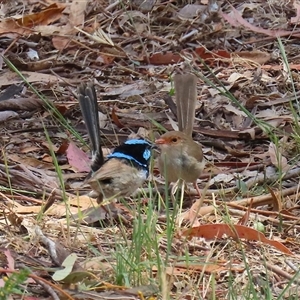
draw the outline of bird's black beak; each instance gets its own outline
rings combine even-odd
[[[158,150],[159,149],[157,145],[154,143],[152,143],[151,148],[153,150]]]

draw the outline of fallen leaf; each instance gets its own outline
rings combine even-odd
[[[23,153],[23,154],[27,153],[31,153],[35,152],[40,151],[40,147],[35,146],[31,145],[33,146],[25,147],[20,147],[19,153]]]
[[[192,19],[196,17],[200,17],[200,19],[202,14],[203,14],[207,7],[206,5],[190,4],[186,4],[178,13],[178,17],[182,19]]]
[[[224,108],[228,111],[233,113],[238,116],[240,116],[247,117],[246,113],[241,110],[230,104],[226,104],[228,105],[223,105],[223,109]]]
[[[89,172],[90,170],[90,162],[88,157],[87,154],[80,149],[71,141],[66,151],[67,157],[69,164],[73,167],[79,172]]]
[[[149,63],[150,63],[154,65],[165,65],[179,63],[177,62],[183,61],[183,59],[179,54],[170,52],[166,52],[168,53],[158,53],[152,54],[149,58],[147,57],[143,58],[145,59],[143,60],[147,62],[149,59]]]
[[[208,50],[204,47],[199,47],[195,49],[194,52],[196,58],[199,57],[205,61],[208,62],[216,61],[229,62],[231,58],[231,54],[228,51],[224,50],[218,50],[210,51]]]
[[[235,179],[235,175],[233,174],[221,174],[223,173],[219,174],[213,177],[209,182],[209,186],[213,185],[217,183],[228,183]]]
[[[260,67],[263,69],[268,70],[281,70],[285,67],[282,65],[265,65]],[[300,70],[300,64],[294,64],[290,63],[292,64],[288,64],[288,67],[292,70]]]
[[[8,111],[9,110],[5,111],[1,111],[0,114],[0,123],[2,123],[11,119],[19,117],[19,114],[13,111]]]
[[[46,74],[35,72],[31,72],[23,71],[22,74],[26,79],[29,83],[38,82],[44,82],[48,84],[55,84],[53,83],[63,82],[63,79],[58,76],[55,76],[50,74]],[[20,83],[25,81],[19,76],[19,75],[14,72],[6,70],[6,72],[3,72],[0,76],[0,81],[2,86],[7,85]],[[69,80],[65,79],[67,83],[67,81]]]
[[[15,270],[14,265],[15,267],[15,261],[11,254],[10,250],[8,249],[7,248],[4,252],[5,257],[6,255],[7,263],[7,267],[11,270]]]
[[[61,281],[63,280],[71,273],[75,263],[77,259],[77,255],[74,253],[69,254],[64,260],[61,265],[64,268],[58,270],[52,275],[52,279],[56,281]]]
[[[253,31],[253,32],[262,33],[268,36],[270,36],[276,38],[284,36],[290,36],[299,37],[300,35],[299,31],[295,31],[275,30],[266,29],[259,27],[255,26],[246,21],[236,9],[232,6],[231,7],[232,11],[230,14],[226,14],[222,12],[220,14],[228,23],[235,27],[240,27],[240,25],[242,25],[247,28]]]
[[[113,121],[117,126],[117,127],[121,129],[122,128],[124,128],[124,126],[118,117],[116,113],[116,109],[117,108],[113,107],[111,115]]]
[[[25,111],[30,111],[35,110],[42,107],[43,105],[43,101],[37,98],[31,97],[29,98],[14,98],[7,100],[1,101],[0,104],[0,110],[9,110],[20,111],[18,110]]]
[[[16,154],[13,154],[9,155],[9,157],[10,159],[16,162],[22,163],[23,165],[32,167],[46,170],[53,169],[54,169],[54,165],[51,163],[44,162],[40,160],[33,157],[21,157]]]
[[[79,1],[72,1],[70,7],[70,12],[68,20],[71,26],[82,26],[84,25],[85,17],[85,12],[87,5],[88,1],[86,0],[81,0]]]
[[[282,154],[280,151],[279,147],[275,145],[275,144],[271,142],[269,145],[269,148],[268,153],[269,153],[272,164],[278,168],[278,169],[283,171],[287,171],[291,168],[290,167],[287,160]]]
[[[62,4],[54,3],[37,13],[26,15],[24,15],[20,18],[15,19],[13,18],[3,19],[0,23],[0,34],[11,32],[16,33],[23,35],[31,33],[35,26],[40,25],[47,25],[57,20],[61,17],[62,13],[66,6]]]
[[[269,53],[257,50],[253,50],[255,51],[246,51],[236,52],[232,53],[232,57],[235,64],[241,61],[240,59],[244,59],[242,60],[253,62],[257,64],[262,65],[266,63],[271,59],[271,55]]]
[[[230,237],[237,239],[244,239],[248,241],[252,240],[265,243],[276,248],[280,251],[286,254],[293,255],[293,253],[285,246],[280,242],[268,239],[260,232],[254,229],[241,225],[237,225],[231,224],[233,225],[223,224],[209,224],[205,225],[201,225],[198,227],[191,228],[184,231],[182,233],[183,236],[192,237],[199,237],[207,239],[212,240],[216,238],[222,238],[225,234],[227,238]]]

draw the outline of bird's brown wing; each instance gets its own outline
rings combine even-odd
[[[189,144],[190,145],[189,150],[189,155],[190,155],[197,159],[197,161],[202,161],[203,157],[203,153],[201,145],[194,141]]]
[[[104,196],[104,198],[108,198],[122,196],[128,196],[140,186],[143,182],[145,178],[142,177],[144,171],[139,171],[132,166],[119,159],[112,158],[103,165],[97,172],[93,174],[92,178],[88,182],[93,190]]]
[[[91,184],[92,182],[106,180],[113,178],[120,177],[123,172],[126,171],[124,168],[129,167],[128,166],[120,161],[120,160],[111,158],[108,163],[103,164],[101,168],[93,174],[93,176],[87,182]]]

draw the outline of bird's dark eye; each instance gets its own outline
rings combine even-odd
[[[178,139],[175,137],[171,139],[172,143],[176,143]]]

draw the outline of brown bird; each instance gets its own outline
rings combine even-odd
[[[101,146],[100,126],[99,126],[97,98],[94,86],[91,82],[87,84],[82,83],[78,89],[78,98],[83,117],[87,128],[92,147],[92,158],[91,171],[86,180],[86,181],[96,193],[98,197],[97,202],[101,203],[103,199],[110,199],[116,197],[124,197],[129,196],[139,188],[147,178],[149,173],[149,166],[151,155],[152,144],[143,139],[131,139],[116,147],[113,152],[104,159]]]
[[[192,74],[177,74],[174,78],[178,125],[180,131],[171,131],[164,134],[154,142],[160,148],[161,152],[160,156],[158,160],[160,173],[165,177],[167,182],[175,182],[180,179],[184,180],[186,182],[192,182],[200,197],[201,197],[201,193],[196,183],[198,178],[202,172],[205,165],[201,146],[192,139],[192,134],[195,115],[195,110],[197,97],[196,82],[196,77]]]

